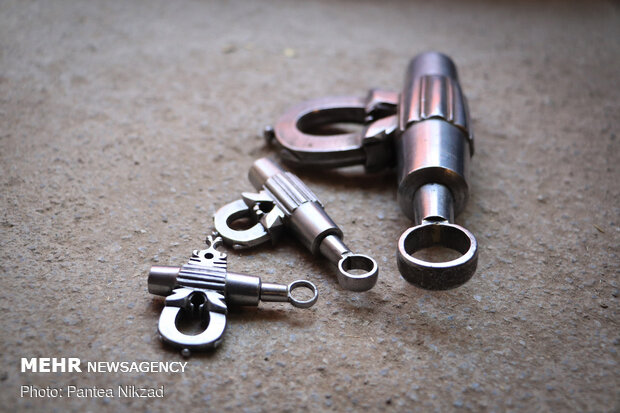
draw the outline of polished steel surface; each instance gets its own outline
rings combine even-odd
[[[425,221],[429,223],[443,221],[454,222],[454,207],[452,194],[446,186],[432,183],[433,184],[426,184],[419,188],[414,197],[414,209],[415,213],[414,222],[419,223]]]
[[[378,267],[376,261],[369,256],[353,253],[342,241],[343,235],[341,230],[326,213],[322,204],[316,195],[295,175],[282,169],[278,164],[267,158],[262,158],[255,161],[249,172],[249,179],[259,193],[242,193],[242,200],[235,201],[219,209],[214,216],[214,227],[226,244],[239,248],[248,248],[270,240],[275,243],[285,228],[293,232],[302,244],[315,255],[321,254],[338,267],[338,281],[343,288],[353,291],[365,291],[371,289],[376,283],[378,275]],[[244,231],[232,228],[234,222],[240,218],[250,219],[250,227]]]
[[[394,116],[398,102],[398,93],[376,89],[372,89],[365,98],[347,97],[349,96],[322,98],[302,103],[292,108],[281,117],[274,128],[269,127],[265,128],[265,138],[270,142],[274,136],[281,149],[280,155],[285,163],[294,165],[317,166],[329,168],[360,164],[365,164],[367,170],[380,170],[389,160],[384,155],[391,153],[390,149],[391,145],[390,138],[397,125],[397,118]],[[356,123],[366,125],[361,133],[342,133],[329,135],[329,138],[311,133],[318,128],[337,123]]]
[[[402,132],[413,123],[432,118],[439,118],[460,128],[467,134],[471,142],[470,148],[473,156],[473,135],[471,131],[467,103],[458,82],[458,76],[456,67],[450,58],[442,54],[430,52],[421,54],[412,59],[409,65],[399,111],[399,127]]]
[[[223,240],[209,236],[206,249],[194,251],[188,263],[180,267],[153,266],[149,272],[148,289],[151,294],[166,296],[165,305],[160,317],[158,326],[162,340],[176,347],[182,348],[186,353],[190,350],[206,350],[219,345],[226,327],[227,304],[249,306],[257,306],[260,301],[271,302],[288,302],[299,308],[309,308],[318,300],[318,290],[311,282],[304,280],[297,280],[288,285],[272,283],[263,283],[259,277],[231,272],[227,271],[227,254],[216,250]],[[179,330],[179,319],[182,316],[199,319],[207,327],[197,334],[188,334]],[[311,298],[303,300],[295,298],[292,293],[297,288],[305,288],[312,291]]]
[[[466,101],[460,89],[456,68],[450,57],[437,53],[425,53],[414,58],[409,65],[399,109],[399,131],[395,139],[397,148],[398,200],[402,211],[417,224],[403,233],[399,239],[397,257],[399,272],[409,282],[425,289],[440,290],[458,287],[470,279],[476,270],[478,257],[476,240],[468,230],[451,222],[464,209],[468,196],[469,161],[473,151],[473,135],[471,131]],[[434,246],[440,246],[454,250],[462,254],[459,258],[445,262],[433,262],[417,258],[413,255],[420,250]]]
[[[226,240],[236,240],[232,245],[234,249],[240,249],[252,247],[263,243],[271,238],[267,227],[258,222],[254,223],[251,227],[243,230],[238,230],[231,227],[231,223],[242,218],[251,218],[251,212],[244,200],[238,200],[224,206],[218,210],[214,217],[214,225],[221,237]]]
[[[455,215],[457,215],[464,209],[468,196],[469,151],[466,137],[461,130],[442,120],[434,118],[410,125],[396,140],[397,154],[398,200],[401,209],[411,220],[415,220],[414,200],[415,194],[420,187],[428,183],[437,183],[447,186],[453,195]]]
[[[471,129],[467,104],[459,83],[456,66],[448,56],[434,52],[427,52],[412,58],[408,68],[401,94],[373,89],[365,99],[349,97],[322,98],[299,104],[284,114],[273,128],[266,128],[265,135],[269,141],[275,140],[281,149],[281,156],[285,162],[307,166],[338,167],[362,163],[368,172],[396,166],[398,180],[398,201],[402,211],[417,225],[404,233],[398,244],[398,263],[400,272],[407,281],[426,289],[447,289],[457,287],[472,277],[477,265],[477,243],[470,232],[452,223],[465,206],[468,198],[469,161],[474,151],[474,139]],[[455,249],[463,255],[460,259],[439,264],[425,261],[412,256],[417,250],[437,245]],[[351,122],[365,125],[362,132],[330,135],[312,135],[311,130],[318,126],[324,127],[344,122]],[[416,236],[433,242],[416,242]],[[468,242],[453,242],[452,236]],[[336,255],[327,251],[324,255]]]

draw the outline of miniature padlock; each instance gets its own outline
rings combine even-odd
[[[249,173],[249,179],[259,193],[242,193],[242,199],[228,204],[217,211],[214,217],[214,225],[216,230],[226,243],[236,248],[248,248],[271,240],[275,243],[283,230],[290,229],[302,243],[315,255],[322,255],[338,267],[338,281],[343,288],[353,291],[365,291],[370,289],[377,283],[378,269],[376,261],[367,255],[353,253],[342,241],[343,235],[342,231],[326,213],[322,204],[313,192],[295,175],[282,169],[278,164],[266,157],[254,161]],[[254,224],[248,229],[240,230],[232,228],[231,223],[241,218],[249,218]]]
[[[203,250],[195,250],[187,263],[181,267],[153,266],[149,272],[148,289],[150,293],[167,297],[159,320],[158,329],[163,340],[171,345],[187,350],[203,350],[214,348],[219,345],[226,327],[227,305],[257,306],[260,301],[287,302],[298,308],[309,308],[318,300],[318,290],[311,282],[304,280],[297,280],[288,285],[262,282],[260,277],[236,273],[227,271],[227,254],[216,250],[223,240],[209,236],[207,240],[207,248]],[[182,312],[187,316],[198,317],[208,324],[203,331],[194,335],[181,332],[178,327],[178,322]],[[292,296],[292,291],[298,288],[306,288],[312,291],[312,297],[303,301]]]

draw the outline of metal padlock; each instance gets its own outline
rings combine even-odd
[[[266,138],[275,140],[281,149],[280,155],[287,164],[328,168],[363,164],[368,172],[395,167],[398,175],[398,200],[401,210],[416,224],[403,233],[398,241],[397,260],[399,271],[408,282],[427,289],[449,289],[461,285],[471,278],[477,267],[478,251],[476,238],[468,230],[454,223],[454,217],[463,210],[468,198],[469,161],[474,152],[473,139],[466,100],[459,85],[456,67],[450,58],[440,53],[430,52],[418,55],[410,62],[402,93],[373,89],[363,98],[345,96],[321,98],[295,106],[281,117],[274,127],[266,129]],[[431,262],[413,256],[417,251],[437,245],[456,250],[462,255],[458,258],[444,262]],[[317,128],[344,122],[353,122],[365,125],[361,132],[319,136],[312,133]]]
[[[227,271],[227,255],[216,249],[223,240],[209,236],[207,240],[207,248],[203,250],[195,250],[187,263],[181,267],[153,266],[149,272],[148,289],[150,293],[167,297],[159,320],[158,329],[163,340],[169,344],[184,349],[185,353],[191,350],[204,350],[214,348],[220,344],[226,327],[227,305],[257,306],[260,301],[287,302],[298,308],[309,308],[318,300],[318,290],[311,282],[304,280],[297,280],[288,285],[262,282],[260,277]],[[205,329],[197,334],[190,334],[179,331],[178,320],[182,312],[189,316],[194,316],[206,323]],[[303,301],[292,296],[292,291],[299,288],[306,288],[312,291],[312,297]]]
[[[321,202],[311,190],[295,175],[282,169],[278,164],[267,158],[261,158],[254,162],[249,173],[249,180],[259,192],[255,193],[242,193],[242,199],[226,205],[218,210],[214,217],[214,225],[217,232],[226,243],[236,248],[247,248],[269,241],[276,242],[280,237],[282,231],[290,229],[307,249],[316,255],[322,255],[338,267],[338,281],[343,288],[353,291],[365,291],[370,289],[377,283],[378,269],[376,261],[367,255],[353,253],[342,240],[343,232],[326,213]],[[254,224],[249,229],[237,230],[230,225],[239,218],[250,218]]]

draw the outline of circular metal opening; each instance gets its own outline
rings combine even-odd
[[[374,259],[368,256],[360,254],[349,254],[342,257],[338,264],[339,272],[338,280],[341,286],[349,290],[356,291],[366,291],[372,288],[376,283],[378,276],[378,266]]]
[[[472,242],[469,235],[460,228],[455,226],[442,224],[431,224],[416,227],[405,236],[403,245],[405,253],[412,257],[424,262],[431,263],[448,263],[457,260],[470,250]],[[449,260],[440,259],[444,257],[449,257]]]
[[[308,308],[315,304],[318,298],[318,290],[314,284],[309,281],[305,280],[298,280],[291,283],[288,287],[288,299],[291,304],[296,307],[301,308]],[[306,289],[312,291],[312,296],[307,299],[299,299],[294,297],[292,293],[297,289]]]
[[[237,231],[242,231],[247,230],[256,224],[256,219],[251,215],[249,209],[244,211],[239,211],[231,215],[227,218],[226,223],[230,229]]]
[[[364,277],[370,272],[374,270],[376,266],[374,260],[367,256],[354,254],[353,255],[349,255],[343,258],[341,262],[341,267],[343,271],[347,273],[348,276],[355,277]]]
[[[477,243],[473,235],[466,229],[457,225],[444,223],[434,223],[412,227],[403,233],[398,243],[398,267],[401,274],[408,282],[420,287],[433,290],[443,290],[457,287],[471,278],[477,266]],[[446,249],[453,250],[450,255],[435,255],[431,257],[419,254],[420,252],[429,253],[445,253]],[[440,260],[448,257],[447,261]]]
[[[197,292],[190,295],[189,300],[189,306],[180,310],[176,318],[175,323],[178,331],[186,335],[193,336],[200,334],[205,330],[209,323],[210,318],[208,311],[202,311],[202,307],[206,302],[206,297],[201,292]]]

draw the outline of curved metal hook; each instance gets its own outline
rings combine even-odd
[[[252,209],[248,206],[244,200],[237,200],[224,206],[217,211],[214,216],[214,225],[215,229],[225,242],[237,249],[248,248],[258,245],[265,242],[270,239],[270,235],[264,226],[259,221],[251,227],[245,230],[237,230],[230,227],[231,223],[240,218],[252,218]]]
[[[287,162],[305,165],[326,165],[339,166],[363,163],[365,159],[362,143],[363,134],[359,133],[348,133],[331,135],[327,140],[325,136],[314,135],[303,131],[322,125],[333,124],[340,122],[364,123],[365,115],[365,106],[364,99],[346,96],[320,98],[298,104],[282,115],[274,127],[275,137],[279,144],[283,147],[282,156]]]
[[[204,350],[217,347],[220,343],[224,332],[226,328],[226,317],[227,309],[224,303],[224,296],[214,291],[198,291],[187,288],[180,288],[175,290],[166,300],[166,304],[161,314],[159,321],[158,328],[163,340],[172,345],[186,349]],[[199,312],[202,318],[208,311],[209,322],[205,330],[197,335],[190,335],[180,332],[177,326],[177,322],[180,312],[183,308],[188,309],[194,306],[191,300],[193,294],[202,294],[206,302],[200,305]]]
[[[283,149],[281,155],[286,162],[299,165],[312,166],[320,166],[328,168],[364,164],[374,169],[377,155],[368,153],[368,144],[373,144],[391,134],[397,128],[396,108],[398,101],[398,93],[372,89],[366,98],[343,96],[320,98],[298,104],[281,116],[273,130],[276,140]],[[328,135],[315,135],[307,131],[322,126],[332,125],[339,123],[354,123],[366,125],[363,131]]]

